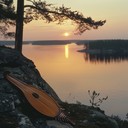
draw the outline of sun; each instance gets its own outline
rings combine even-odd
[[[66,31],[64,34],[65,37],[68,37],[69,35],[68,31],[67,33]]]

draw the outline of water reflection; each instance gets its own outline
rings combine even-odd
[[[68,44],[66,45],[65,46],[65,58],[67,58],[68,60],[69,56],[69,48]]]
[[[119,62],[123,61],[128,60],[128,52],[127,54],[125,53],[120,53],[106,54],[101,54],[103,53],[99,54],[90,54],[85,52],[84,55],[84,57],[85,61],[96,62],[94,63],[101,62],[109,63],[114,62]]]

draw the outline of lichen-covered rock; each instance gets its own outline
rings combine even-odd
[[[2,113],[7,112],[9,112],[14,110],[15,108],[14,103],[14,99],[12,94],[0,93],[0,112],[4,112]]]
[[[21,113],[18,113],[17,115],[18,123],[19,127],[22,128],[35,128],[34,125],[33,125],[28,117]]]
[[[106,115],[105,115],[104,111],[100,110],[99,108],[95,108],[93,107],[80,104],[71,104],[69,105],[68,103],[64,103],[63,105],[67,112],[71,112],[70,113],[74,119],[78,128],[119,128],[117,122],[113,119],[110,117]]]
[[[14,76],[27,83],[37,87],[43,90],[49,94],[51,96],[64,108],[67,113],[70,112],[70,114],[74,119],[72,120],[75,120],[76,124],[75,128],[118,128],[116,121],[109,117],[104,114],[104,112],[99,109],[96,109],[85,105],[75,104],[70,104],[64,103],[62,102],[54,91],[47,82],[43,79],[32,61],[23,56],[22,54],[15,50],[11,48],[4,47],[0,47],[0,128],[73,128],[70,124],[61,122],[59,122],[53,118],[52,119],[43,115],[42,115],[36,111],[30,106],[25,98],[20,91],[13,86],[5,79],[3,75],[5,71],[10,71]]]

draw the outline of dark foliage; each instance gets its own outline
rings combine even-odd
[[[128,49],[128,40],[97,40],[95,41],[91,41],[89,44],[89,49],[95,49],[106,50],[110,49],[108,50],[112,49],[110,50],[114,50],[118,51],[116,50],[120,51],[124,49]]]
[[[97,93],[96,91],[92,91],[92,92],[90,90],[88,90],[88,93],[90,97],[89,101],[92,107],[100,107],[101,104],[102,104],[102,102],[108,99],[108,96],[106,96],[105,98],[98,98],[100,96],[100,93]],[[98,99],[97,99],[98,98]]]
[[[41,0],[37,1],[38,2],[31,0],[27,0],[33,3],[31,4],[33,5],[25,5],[25,22],[27,23],[33,20],[37,20],[40,19],[44,20],[48,23],[53,22],[58,22],[56,23],[60,24],[64,21],[69,19],[73,21],[77,26],[76,31],[77,34],[80,34],[86,31],[86,30],[90,30],[92,28],[96,29],[100,26],[105,25],[103,24],[107,21],[103,20],[105,21],[95,21],[91,19],[93,18],[89,17],[85,18],[82,13],[81,13],[77,11],[71,11],[71,8],[68,8],[63,5],[60,7],[54,7],[53,4],[47,4],[46,1],[44,1],[42,2]]]
[[[39,1],[31,0],[26,0],[28,1],[32,4],[28,5],[25,5],[24,8],[24,23],[28,23],[32,21],[33,20],[40,20],[38,19],[44,20],[47,22],[45,23],[55,22],[59,24],[60,24],[66,20],[71,20],[77,26],[76,29],[75,33],[77,34],[81,34],[87,30],[89,30],[92,28],[96,29],[100,26],[105,25],[103,24],[107,21],[95,21],[90,17],[85,18],[82,13],[81,13],[77,11],[71,11],[71,9],[66,7],[63,5],[60,7],[54,7],[54,5],[52,4],[47,4],[46,1],[37,0]],[[7,35],[7,31],[10,25],[15,25],[16,14],[14,9],[15,9],[13,5],[13,0],[2,0],[0,3],[0,31],[3,35]],[[8,34],[10,37],[12,33],[8,33]],[[13,35],[14,37],[14,32]]]

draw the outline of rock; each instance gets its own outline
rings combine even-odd
[[[29,118],[21,113],[22,114],[18,113],[20,114],[17,114],[18,122],[19,127],[22,128],[35,128],[33,124],[31,122]]]
[[[115,120],[105,115],[104,112],[99,109],[93,108],[85,105],[77,104],[69,104],[62,102],[55,92],[51,87],[41,76],[39,72],[36,68],[33,62],[25,57],[17,51],[11,48],[4,47],[0,47],[0,128],[74,128],[70,124],[61,122],[58,121],[53,118],[52,119],[43,115],[42,115],[36,111],[30,106],[25,98],[18,89],[14,88],[4,77],[3,75],[5,71],[9,71],[16,77],[25,82],[41,89],[48,93],[48,95],[52,96],[65,110],[68,114],[70,112],[69,116],[74,117],[76,124],[75,128],[118,128],[118,126]]]
[[[70,113],[72,116],[77,118],[77,121],[75,118],[75,121],[77,125],[78,126],[81,128],[119,128],[117,122],[113,119],[110,117],[106,115],[105,115],[104,111],[100,110],[99,108],[95,108],[93,107],[80,104],[72,104],[64,103],[63,105],[67,112],[71,112]]]
[[[12,94],[10,94],[0,93],[0,112],[3,112],[1,113],[5,112],[9,112],[14,110],[15,108],[14,103],[14,99]]]

